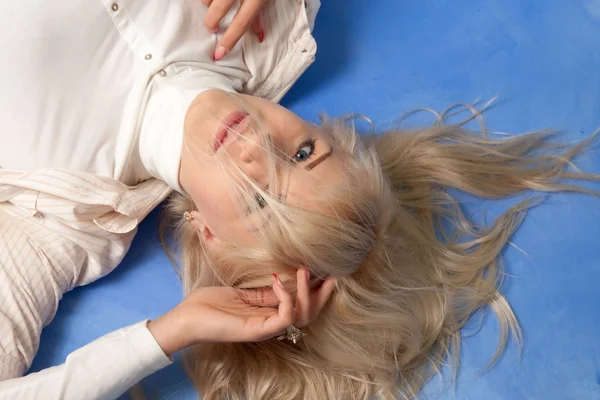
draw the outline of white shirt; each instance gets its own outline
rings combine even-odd
[[[11,59],[3,63],[0,78],[0,118],[3,128],[0,133],[0,167],[11,170],[32,171],[49,167],[88,172],[113,178],[129,185],[134,185],[151,177],[161,179],[179,192],[178,171],[185,111],[195,96],[207,89],[214,88],[230,91],[244,91],[253,75],[250,70],[257,61],[243,54],[251,45],[241,41],[219,62],[212,61],[214,50],[223,30],[232,20],[238,7],[233,7],[221,23],[221,33],[215,34],[208,32],[203,24],[206,8],[199,0],[111,0],[39,1],[34,3],[10,0],[0,15],[0,53]]]
[[[164,353],[146,326],[146,320],[137,324],[113,332],[71,353],[64,364],[16,379],[0,382],[0,400],[70,400],[115,399],[146,376],[168,365],[172,362]]]
[[[4,62],[0,76],[0,119],[4,128],[0,132],[0,166],[6,169],[29,171],[50,167],[89,172],[114,178],[132,186],[152,176],[166,181],[172,188],[179,190],[177,176],[184,113],[193,98],[204,90],[214,87],[239,92],[251,75],[244,63],[242,41],[221,61],[214,62],[212,56],[220,35],[208,32],[202,24],[207,9],[199,0],[141,0],[99,1],[77,0],[71,1],[8,2],[0,16],[0,50],[6,56],[11,55],[10,61]],[[237,10],[234,6],[222,23],[226,27]],[[167,149],[154,145],[168,141]]]
[[[199,0],[90,0],[25,2],[9,0],[0,15],[0,54],[2,65],[0,100],[0,166],[6,170],[31,171],[48,167],[62,168],[102,175],[131,185],[152,177],[163,180],[176,190],[180,190],[177,176],[185,111],[193,98],[201,91],[212,87],[243,92],[278,101],[313,61],[316,46],[310,32],[320,2],[314,1],[306,7],[301,0],[280,0],[270,3],[262,15],[266,30],[265,42],[260,45],[255,37],[247,35],[222,61],[212,62],[213,49],[236,10],[229,12],[218,35],[209,34],[202,24],[205,8]],[[141,323],[117,331],[72,353],[63,365],[21,378],[0,382],[0,399],[68,399],[115,398],[145,376],[170,363],[146,327]]]

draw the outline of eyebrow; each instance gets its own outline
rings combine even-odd
[[[329,151],[326,153],[322,155],[304,167],[308,171],[309,171],[313,169],[322,162],[333,154],[333,147],[331,147]]]
[[[329,151],[316,159],[304,167],[308,171],[312,170],[314,168],[333,154],[333,147],[331,147]],[[257,232],[262,228],[268,224],[268,219],[269,221],[272,216],[273,215],[269,215],[267,218],[267,222],[260,227],[259,227],[249,230],[249,232]],[[287,193],[282,193],[284,194],[279,194],[277,195],[280,200],[285,201],[286,197],[287,197]]]

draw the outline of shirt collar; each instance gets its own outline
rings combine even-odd
[[[230,92],[234,92],[233,84],[227,77],[219,73],[205,70],[187,71],[172,77],[166,76],[152,88],[152,93],[149,98],[145,110],[139,137],[139,154],[143,166],[151,176],[166,182],[170,187],[180,193],[184,193],[179,183],[179,172],[184,130],[184,120],[188,107],[199,94],[210,89],[219,89]]]

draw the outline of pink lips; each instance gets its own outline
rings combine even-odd
[[[229,114],[225,119],[221,121],[220,127],[217,132],[215,141],[214,146],[214,150],[217,151],[221,147],[228,135],[228,132],[243,121],[249,114],[245,112],[236,111]]]

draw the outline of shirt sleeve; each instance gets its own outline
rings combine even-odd
[[[166,356],[147,327],[147,320],[137,324],[112,332],[71,353],[62,365],[50,368],[16,379],[0,382],[0,400],[28,399],[65,400],[98,399],[115,399],[145,377],[171,364],[173,360]]]

